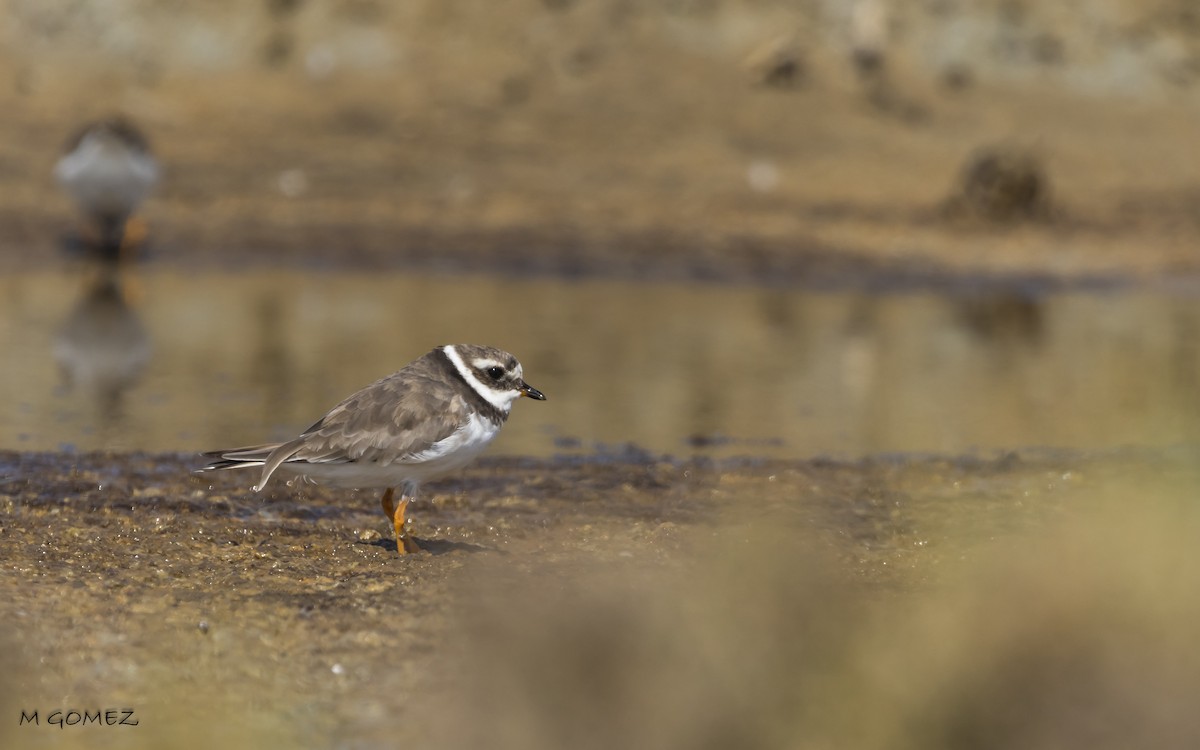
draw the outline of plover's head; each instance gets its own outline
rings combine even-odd
[[[522,396],[538,400],[546,400],[545,395],[523,381],[523,367],[512,354],[493,347],[467,344],[454,344],[440,347],[469,385],[482,397],[494,406],[506,413],[511,409],[512,402]]]

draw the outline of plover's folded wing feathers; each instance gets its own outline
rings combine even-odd
[[[254,489],[259,492],[281,464],[348,464],[359,463],[386,466],[417,461],[432,448],[455,433],[466,419],[469,405],[451,385],[409,372],[401,371],[362,390],[346,399],[293,441],[204,453],[210,461],[201,471],[263,466],[261,476]]]
[[[469,406],[459,393],[447,384],[422,378],[392,376],[376,383],[343,401],[301,436],[302,444],[290,459],[294,462],[319,463],[371,463],[383,466],[408,462],[455,433],[466,418]]]

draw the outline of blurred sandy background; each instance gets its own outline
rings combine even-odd
[[[71,209],[49,175],[62,143],[79,122],[120,110],[143,125],[165,165],[167,180],[146,207],[159,259],[192,263],[295,260],[372,265],[797,279],[820,272],[945,268],[971,271],[1157,275],[1197,266],[1200,163],[1191,158],[1200,74],[1200,12],[1187,0],[1037,3],[1012,0],[914,2],[658,0],[515,0],[504,2],[273,0],[230,2],[7,0],[1,17],[0,240],[6,265],[32,263],[70,223]],[[944,211],[970,155],[1001,144],[1031,157],[1052,210],[998,231]]]

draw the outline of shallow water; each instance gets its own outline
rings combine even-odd
[[[228,273],[143,270],[106,289],[85,272],[50,271],[12,275],[1,282],[0,344],[7,357],[0,374],[0,442],[20,450],[105,448],[187,451],[284,438],[307,426],[339,399],[443,342],[481,342],[508,348],[523,361],[528,381],[548,394],[547,403],[520,402],[492,453],[533,455],[622,450],[629,444],[657,453],[795,457],[903,452],[991,451],[1037,445],[1090,449],[1129,444],[1165,444],[1200,439],[1197,376],[1200,371],[1200,298],[1190,291],[1063,292],[1029,293],[1010,291],[869,293],[733,286],[266,270]]]

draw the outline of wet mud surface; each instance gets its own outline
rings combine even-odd
[[[123,705],[136,707],[145,727],[138,742],[204,743],[224,737],[246,747],[265,737],[298,736],[302,745],[358,746],[386,740],[402,725],[410,738],[437,738],[448,716],[422,712],[423,701],[455,694],[474,679],[462,666],[463,627],[477,621],[477,602],[492,582],[522,575],[535,582],[538,604],[559,617],[598,571],[629,582],[654,571],[693,572],[730,545],[750,544],[765,527],[789,540],[784,549],[823,555],[840,587],[886,601],[915,595],[953,580],[996,539],[1036,536],[1097,512],[1098,498],[1116,478],[1132,487],[1168,476],[1194,483],[1191,452],[1125,452],[1102,455],[1032,453],[961,459],[911,456],[846,462],[816,460],[800,462],[561,459],[485,459],[458,477],[433,484],[413,510],[414,534],[427,551],[398,557],[374,493],[275,484],[257,496],[246,473],[195,474],[195,455],[0,453],[0,617],[11,626],[4,637],[3,658],[9,665],[6,711]],[[727,573],[737,588],[756,585],[754,568]],[[126,746],[119,735],[92,733],[85,742]],[[554,637],[554,624],[533,623],[525,637]],[[25,743],[46,735],[23,728],[13,735]]]

